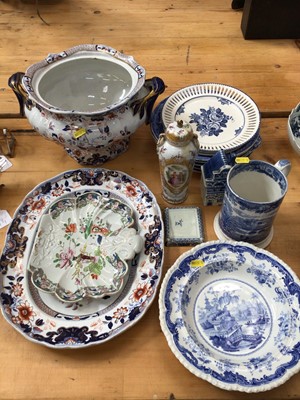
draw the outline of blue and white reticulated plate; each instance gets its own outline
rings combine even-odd
[[[242,146],[256,135],[259,129],[260,123],[260,115],[258,107],[250,97],[238,89],[227,85],[216,83],[203,83],[186,87],[177,91],[170,96],[165,103],[162,110],[162,120],[165,127],[176,120],[184,120],[190,123],[193,128],[194,132],[198,134],[200,146],[200,152],[213,153],[219,150],[232,151]]]
[[[187,369],[198,377],[206,380],[223,389],[250,392],[266,391],[282,384],[300,369],[300,320],[299,316],[300,282],[296,275],[286,264],[269,252],[242,242],[229,242],[213,241],[201,244],[181,255],[175,263],[168,271],[162,283],[159,299],[160,319],[161,326],[172,352]]]
[[[104,169],[92,169],[84,168],[65,172],[37,185],[25,198],[15,213],[13,220],[7,231],[6,240],[0,262],[1,273],[0,286],[1,309],[4,317],[14,328],[28,339],[52,348],[80,348],[95,344],[100,344],[111,339],[120,334],[140,320],[154,300],[161,275],[164,250],[164,229],[160,208],[154,196],[144,183],[122,172]],[[85,297],[75,302],[65,302],[53,293],[37,289],[32,283],[31,272],[28,267],[36,237],[39,233],[40,222],[54,204],[57,209],[64,206],[65,200],[82,198],[83,194],[94,196],[96,192],[111,200],[110,204],[115,207],[115,199],[129,206],[133,213],[134,227],[143,240],[142,250],[128,263],[129,270],[122,291],[100,298]],[[70,233],[87,228],[87,223],[77,224],[70,217],[60,228],[65,230],[65,240],[62,236],[52,239],[59,241],[59,249],[54,260],[50,257],[44,256],[45,264],[55,262],[55,267],[69,271],[75,256],[75,241],[72,249],[69,243]],[[97,242],[101,243],[99,227],[89,225],[91,230],[97,232]],[[97,285],[98,273],[96,269],[91,275]],[[106,233],[103,229],[103,241]]]

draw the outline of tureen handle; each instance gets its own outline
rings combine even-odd
[[[162,79],[158,77],[154,77],[150,79],[146,79],[144,86],[149,89],[149,93],[141,99],[136,99],[132,102],[133,112],[135,116],[139,111],[140,118],[144,118],[143,117],[146,110],[146,119],[145,123],[149,125],[152,109],[154,104],[158,96],[163,93],[165,89],[165,85]]]
[[[27,94],[22,84],[22,81],[24,74],[23,72],[15,72],[8,80],[8,84],[15,94],[18,100],[20,109],[20,113],[22,117],[25,115],[24,111],[25,101],[27,98]]]

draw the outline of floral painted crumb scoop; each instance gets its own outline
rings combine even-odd
[[[160,170],[162,186],[163,189],[162,194],[163,198],[170,203],[174,204],[183,202],[186,198],[188,194],[188,187],[194,165],[195,159],[199,151],[199,143],[197,135],[193,131],[192,127],[189,123],[182,121],[176,121],[168,125],[165,133],[160,134],[157,145],[157,149],[160,165]]]
[[[29,263],[29,270],[31,274],[31,281],[36,288],[47,293],[53,293],[61,300],[67,302],[76,302],[85,297],[98,298],[117,293],[124,287],[129,268],[127,261],[131,259],[141,250],[143,242],[141,237],[133,226],[134,220],[132,209],[125,203],[119,199],[105,198],[99,193],[89,191],[73,197],[68,196],[53,203],[41,219]]]

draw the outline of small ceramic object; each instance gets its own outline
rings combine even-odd
[[[145,69],[136,62],[132,56],[128,56],[106,45],[91,45],[87,44],[76,46],[57,54],[49,54],[46,59],[29,67],[25,73],[15,73],[9,79],[9,85],[14,91],[19,101],[21,114],[25,115],[34,129],[46,138],[54,141],[63,146],[67,153],[81,164],[96,165],[112,159],[127,150],[130,137],[142,123],[148,123],[155,100],[164,90],[164,82],[159,78],[155,77],[145,80]]]
[[[293,148],[299,155],[300,153],[300,102],[291,112],[288,118],[288,122],[287,126],[288,132],[288,137]]]
[[[197,136],[193,132],[192,128],[189,124],[182,121],[178,121],[170,124],[169,125],[164,133],[160,135],[157,145],[157,151],[159,159],[162,188],[162,196],[167,202],[175,204],[183,202],[186,198],[188,194],[188,188],[194,165],[195,159],[199,149],[199,144]]]
[[[120,171],[97,168],[81,168],[76,170],[66,171],[39,184],[28,193],[16,211],[8,229],[0,261],[1,272],[0,277],[0,301],[1,310],[6,321],[27,339],[37,344],[41,344],[53,349],[72,348],[80,348],[103,343],[113,339],[138,322],[145,314],[155,299],[161,276],[164,254],[164,226],[160,208],[153,194],[143,182]],[[99,298],[85,296],[77,302],[63,302],[55,294],[44,292],[33,285],[30,278],[29,263],[41,220],[46,215],[55,203],[58,210],[60,202],[67,198],[76,198],[88,192],[96,192],[108,200],[117,200],[120,207],[125,202],[133,212],[135,223],[133,227],[142,239],[142,250],[136,254],[132,260],[128,260],[129,268],[124,287],[117,293]],[[130,243],[130,238],[123,236],[124,230],[128,231],[129,227],[124,229],[116,238],[120,245],[123,240]],[[69,257],[62,257],[62,261],[68,262]],[[113,221],[121,221],[115,214]],[[66,207],[62,207],[63,214],[67,213]],[[72,233],[72,225],[67,229]],[[63,237],[64,244],[69,242]],[[78,210],[74,215],[78,219]],[[118,247],[117,254],[122,254]],[[109,246],[114,247],[112,241]],[[125,213],[126,220],[129,214]]]
[[[239,163],[234,165],[228,173],[224,198],[221,210],[216,216],[214,222],[214,229],[219,239],[230,239],[238,241],[245,241],[256,245],[256,246],[264,248],[271,242],[273,235],[273,222],[286,193],[288,188],[287,176],[291,167],[291,163],[287,160],[280,160],[274,165],[263,161],[253,160],[246,163]]]
[[[210,205],[218,205],[222,204],[225,190],[226,184],[227,175],[234,163],[234,158],[222,150],[220,150],[213,155],[201,168],[201,181],[200,186],[203,203],[205,206]]]
[[[180,256],[167,271],[161,286],[159,297],[159,314],[161,326],[171,350],[177,358],[191,373],[222,389],[253,393],[266,391],[278,387],[299,371],[300,365],[299,333],[300,327],[299,311],[300,281],[290,267],[271,253],[247,243],[230,241],[212,241],[198,245]]]
[[[123,288],[129,267],[127,261],[133,258],[142,248],[142,239],[132,226],[134,222],[133,211],[126,203],[116,199],[107,199],[99,193],[90,191],[82,194],[77,197],[67,197],[57,200],[41,218],[29,263],[29,268],[32,282],[38,289],[48,293],[53,293],[61,300],[67,302],[78,302],[85,297],[100,298],[120,292]]]
[[[165,211],[166,239],[166,245],[171,246],[189,246],[198,244],[203,242],[204,238],[204,232],[202,220],[201,210],[197,207],[188,206],[186,207],[180,207],[166,208]]]

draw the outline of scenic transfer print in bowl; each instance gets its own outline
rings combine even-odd
[[[159,300],[160,320],[162,329],[172,351],[178,359],[191,373],[223,389],[247,392],[257,392],[269,390],[282,384],[300,369],[299,330],[300,326],[299,313],[299,300],[300,292],[299,279],[285,263],[269,252],[247,243],[214,241],[201,244],[181,255],[168,271],[162,283]]]
[[[89,191],[76,197],[67,197],[57,200],[41,218],[28,267],[32,274],[31,278],[34,285],[39,289],[46,292],[56,294],[61,301],[76,302],[86,297],[98,298],[117,293],[123,288],[129,267],[127,261],[135,256],[142,248],[142,239],[133,227],[134,221],[132,209],[125,203],[116,199],[108,199],[96,192]]]

